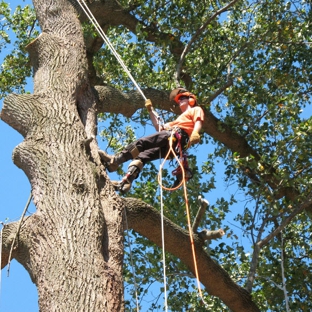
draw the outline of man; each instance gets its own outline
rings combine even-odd
[[[199,133],[201,129],[204,118],[204,112],[197,104],[197,100],[195,95],[183,88],[176,88],[171,93],[169,99],[175,101],[180,107],[182,114],[176,120],[167,123],[162,126],[158,125],[158,116],[153,109],[151,101],[147,99],[145,105],[149,112],[151,120],[155,128],[158,132],[154,134],[141,138],[125,147],[119,154],[111,156],[102,151],[99,151],[100,156],[105,165],[110,172],[116,171],[119,165],[133,158],[133,160],[129,165],[127,175],[119,182],[113,182],[117,189],[124,193],[129,192],[133,180],[137,178],[143,167],[146,163],[157,159],[165,157],[169,149],[169,140],[172,135],[179,139],[183,149],[187,149],[191,144],[195,144],[200,141],[200,137]],[[177,140],[173,143],[177,145]]]

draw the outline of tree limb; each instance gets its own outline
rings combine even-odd
[[[194,221],[192,227],[193,232],[196,233],[199,225],[204,215],[205,211],[209,204],[209,202],[201,197],[200,195],[198,198],[200,205],[200,206],[197,213]]]
[[[203,240],[209,240],[221,238],[225,233],[223,229],[217,229],[219,230],[214,230],[212,231],[208,230],[204,230],[198,233],[199,237]]]
[[[293,218],[304,210],[310,207],[311,209],[312,201],[312,192],[310,192],[305,201],[302,203],[295,209],[293,211],[284,221],[283,223],[278,226],[275,230],[263,239],[256,244],[261,248],[266,245],[267,245],[270,240],[277,235],[290,223]]]
[[[235,4],[238,0],[234,0],[216,12],[199,28],[189,41],[187,45],[185,47],[180,57],[179,64],[178,62],[176,73],[176,83],[178,84],[180,77],[183,63],[186,56],[192,45],[195,41],[203,32],[210,23],[219,15]]]
[[[203,242],[198,235],[195,235],[194,240],[198,268],[200,281],[205,287],[207,292],[211,295],[217,296],[233,311],[245,312],[260,311],[252,301],[250,294],[245,290],[233,282],[227,272],[213,260],[210,257],[203,248]],[[138,199],[130,198],[123,198],[124,204],[127,210],[128,223],[129,227],[146,237],[159,246],[162,247],[161,236],[161,217],[158,211],[154,208]],[[165,250],[178,257],[190,270],[194,275],[194,266],[189,235],[187,231],[179,227],[168,219],[164,217]]]

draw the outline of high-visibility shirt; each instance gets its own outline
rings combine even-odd
[[[187,110],[183,113],[175,120],[171,122],[166,123],[166,128],[168,127],[172,128],[172,127],[176,126],[184,130],[189,136],[192,134],[194,127],[196,121],[201,120],[199,121],[204,121],[204,113],[201,107],[197,106],[196,106]]]

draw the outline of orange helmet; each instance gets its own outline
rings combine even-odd
[[[169,97],[170,101],[174,100],[177,104],[180,98],[180,97],[185,96],[189,98],[189,104],[190,106],[194,106],[195,105],[197,100],[195,95],[192,93],[183,88],[177,88],[173,90],[172,90]]]

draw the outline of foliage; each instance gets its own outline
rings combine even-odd
[[[228,272],[235,282],[243,287],[247,285],[256,245],[286,220],[288,216],[310,196],[311,188],[312,117],[306,115],[305,110],[311,103],[311,85],[312,75],[311,48],[312,20],[311,5],[307,0],[240,1],[210,22],[192,45],[183,65],[181,82],[193,91],[207,110],[219,118],[221,131],[223,123],[246,140],[260,158],[250,154],[243,157],[215,139],[204,135],[201,145],[190,150],[190,164],[196,174],[188,183],[189,200],[193,219],[198,208],[197,197],[201,195],[209,199],[211,203],[200,228],[217,229],[221,227],[227,232],[224,239],[206,243],[207,252]],[[169,90],[175,86],[174,77],[182,48],[206,21],[218,10],[228,3],[224,1],[190,1],[182,0],[162,1],[119,1],[137,20],[137,28],[131,33],[124,25],[110,26],[106,33],[141,87]],[[256,272],[252,286],[252,295],[262,311],[286,311],[286,300],[291,311],[311,311],[312,305],[309,296],[312,284],[311,217],[306,211],[295,217],[282,231],[261,248]],[[149,304],[149,311],[162,310],[162,259],[161,250],[136,233],[129,231],[132,252],[130,257],[130,246],[126,242],[125,267],[125,288],[128,294],[127,311],[135,311],[133,284],[136,279],[140,304]],[[24,46],[38,33],[29,30],[35,19],[32,9],[18,7],[12,16],[7,4],[1,1],[1,51],[15,40],[12,52],[3,60],[1,76],[1,96],[14,90],[21,91],[30,72]],[[168,305],[172,311],[202,311],[208,307],[212,311],[225,311],[226,307],[217,299],[205,293],[206,306],[202,307],[197,297],[196,282],[183,265],[172,255],[166,254],[167,278],[169,289]],[[115,152],[139,136],[150,132],[147,113],[139,111],[130,120],[108,114],[100,117],[106,127],[99,131],[106,147]],[[135,88],[105,45],[94,56],[94,66],[98,76],[106,83],[126,92]],[[160,209],[160,199],[157,180],[158,167],[156,163],[146,165],[129,196],[135,196]],[[181,227],[186,228],[183,191],[164,192],[164,214]],[[286,188],[294,188],[300,196],[295,201],[277,194]],[[171,186],[173,166],[166,167],[163,173],[164,182]],[[231,79],[232,85],[210,103],[211,97]],[[85,26],[85,36],[95,36],[91,27]],[[277,185],[268,184],[268,176],[275,179]],[[154,297],[147,303],[144,298],[152,293]],[[131,260],[135,265],[135,277],[131,268]]]
[[[13,14],[11,14],[11,10],[8,3],[1,1],[0,6],[0,15],[1,19],[0,24],[0,52],[4,50],[9,51],[2,61],[0,79],[0,98],[4,97],[7,94],[13,92],[24,92],[24,87],[27,82],[26,79],[31,76],[31,69],[27,53],[25,49],[28,43],[38,36],[39,33],[36,27],[36,20],[35,13],[32,7],[28,5],[23,8],[19,5],[16,8]]]

